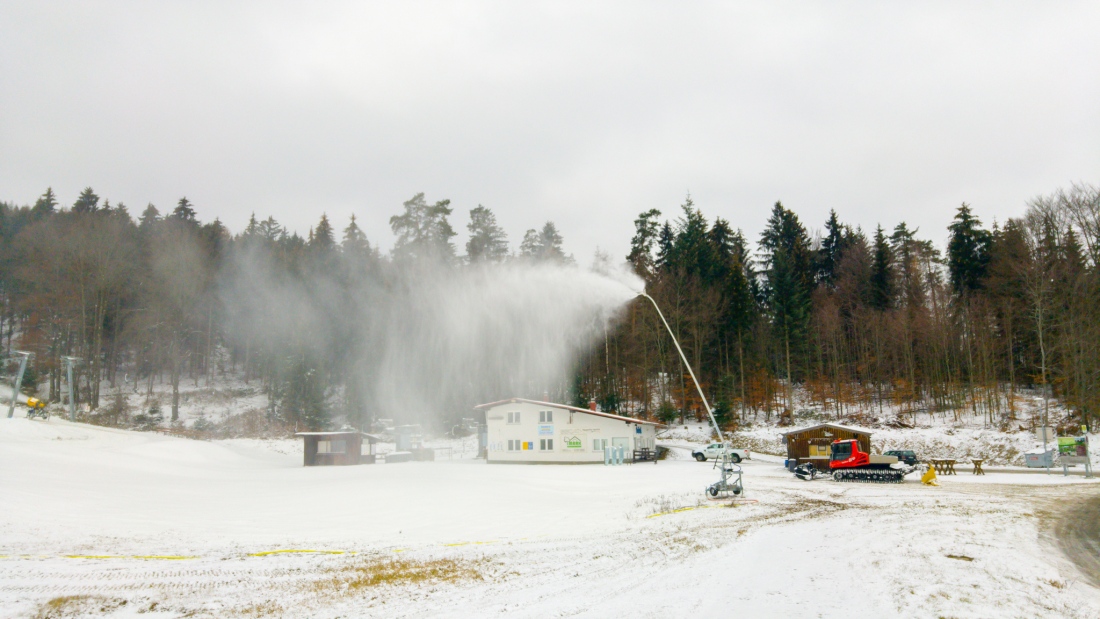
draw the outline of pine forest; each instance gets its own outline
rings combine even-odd
[[[807,222],[778,201],[771,208],[765,229],[754,237],[687,198],[681,205],[639,214],[625,259],[668,318],[721,423],[728,426],[764,419],[782,423],[809,402],[831,419],[856,420],[890,416],[895,423],[916,423],[922,416],[973,417],[1000,429],[1033,428],[1036,421],[1019,413],[1018,393],[1039,393],[1065,413],[1056,423],[1096,427],[1100,405],[1100,187],[1077,183],[1030,200],[1022,217],[984,222],[964,203],[947,230],[859,227],[833,211],[825,222]],[[355,316],[370,313],[378,291],[399,288],[421,268],[464,269],[487,263],[575,263],[562,249],[562,234],[552,221],[527,231],[515,249],[489,207],[470,209],[465,248],[456,248],[451,203],[414,196],[389,219],[395,247],[382,254],[355,221],[333,222],[323,215],[304,237],[256,214],[241,232],[230,231],[217,219],[203,223],[186,197],[164,213],[151,204],[135,217],[124,204],[112,204],[88,187],[68,207],[49,189],[31,207],[0,203],[0,346],[33,353],[22,387],[56,403],[65,380],[62,357],[77,357],[76,398],[104,423],[124,423],[129,413],[117,400],[120,393],[153,395],[154,385],[168,385],[173,395],[164,412],[168,424],[178,417],[180,386],[230,376],[263,390],[269,421],[316,429],[346,423],[363,428],[381,413],[359,377],[370,372],[371,334],[358,330]],[[581,357],[568,380],[549,394],[560,401],[667,422],[706,415],[659,317],[641,300],[632,303]],[[298,292],[298,303],[313,304],[310,321],[287,320],[288,309],[264,300],[264,289],[226,291],[245,267]],[[464,418],[478,401],[453,401],[444,413],[450,419]],[[543,393],[486,393],[485,397],[542,397]]]

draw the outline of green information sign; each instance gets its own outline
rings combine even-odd
[[[1079,456],[1083,457],[1087,455],[1087,440],[1085,436],[1079,437],[1058,437],[1058,449],[1059,455],[1066,456]]]

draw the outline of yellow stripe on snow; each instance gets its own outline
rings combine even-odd
[[[248,553],[248,556],[255,557],[259,557],[280,554],[322,554],[337,555],[346,554],[346,552],[341,550],[325,550],[303,549],[277,549],[275,550],[265,551],[254,553]]]

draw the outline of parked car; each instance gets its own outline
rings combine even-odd
[[[898,461],[910,466],[915,465],[919,460],[913,450],[890,450],[883,453],[883,455],[897,457]]]
[[[692,455],[698,462],[704,462],[710,459],[717,459],[722,457],[725,453],[729,453],[732,462],[737,463],[745,459],[751,459],[750,451],[744,449],[732,448],[723,443],[713,443],[700,450],[693,450]]]

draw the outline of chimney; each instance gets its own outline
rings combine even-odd
[[[591,401],[590,399],[588,406],[591,411],[597,411],[597,405],[596,401],[593,399]]]
[[[543,402],[550,402],[549,393],[548,391],[544,391],[543,396]]]

